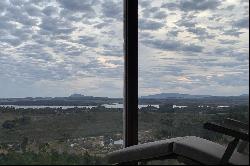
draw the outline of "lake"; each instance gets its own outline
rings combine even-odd
[[[0,107],[13,107],[17,109],[20,108],[26,109],[30,108],[34,109],[49,108],[60,108],[64,109],[75,108],[75,107],[80,108],[91,108],[89,109],[94,108],[98,106],[27,106],[11,105],[0,105]],[[123,104],[115,103],[111,104],[104,104],[100,105],[106,108],[123,108]],[[138,107],[139,109],[145,107],[150,106],[148,105],[138,105]],[[157,108],[159,108],[159,105],[149,105]]]

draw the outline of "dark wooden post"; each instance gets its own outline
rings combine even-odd
[[[124,85],[124,126],[124,139],[125,147],[132,146],[138,144],[138,0],[124,0],[124,42],[125,58],[125,62]]]

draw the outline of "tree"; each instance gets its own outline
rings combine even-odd
[[[13,121],[8,120],[6,121],[2,124],[3,129],[4,128],[7,129],[11,129],[15,127],[15,122]]]
[[[26,137],[25,136],[21,144],[21,149],[24,154],[26,152],[26,148],[28,144],[28,138]]]

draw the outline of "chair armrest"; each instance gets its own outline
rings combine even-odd
[[[179,140],[185,139],[185,137],[177,137],[175,138],[168,139],[166,140],[158,141],[147,143],[136,145],[129,147],[110,153],[106,156],[109,163],[125,163],[141,161],[156,159],[161,158],[166,156],[170,157],[173,153],[173,143]]]
[[[235,128],[243,129],[244,130],[249,131],[249,125],[241,122],[240,121],[228,118],[226,119],[225,119],[224,123],[229,126],[231,126]]]
[[[204,128],[209,130],[217,132],[223,134],[234,137],[235,138],[241,139],[245,141],[249,142],[249,134],[241,131],[237,131],[233,129],[227,127],[214,123],[205,123],[204,126]]]

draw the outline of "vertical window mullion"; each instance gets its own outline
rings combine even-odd
[[[124,85],[124,123],[124,139],[125,147],[132,146],[138,144],[138,0],[124,0],[124,40],[125,62]]]

